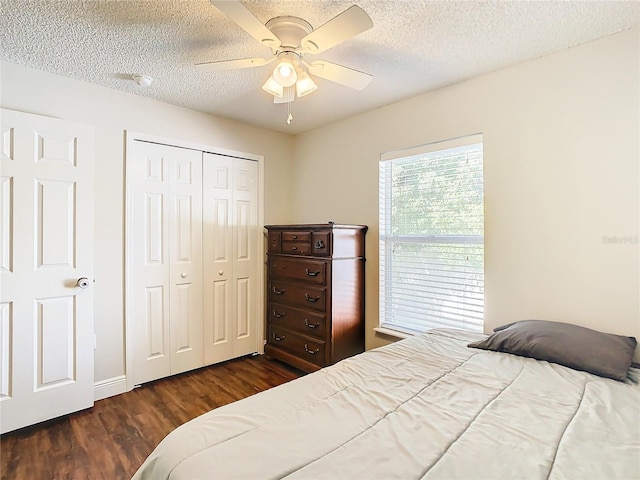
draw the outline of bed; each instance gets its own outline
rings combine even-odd
[[[369,351],[283,385],[204,414],[171,432],[156,448],[135,474],[134,479],[309,479],[498,479],[502,478],[563,479],[640,479],[640,369],[630,367],[623,380],[614,380],[552,363],[505,353],[467,347],[469,343],[485,340],[488,336],[456,330],[438,329],[377,349]]]

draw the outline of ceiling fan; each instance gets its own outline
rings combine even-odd
[[[270,48],[273,55],[266,57],[256,57],[200,63],[195,65],[202,71],[213,72],[235,69],[264,66],[273,62],[277,62],[275,69],[262,88],[274,97],[274,103],[285,103],[314,92],[317,86],[309,74],[358,90],[364,89],[372,79],[372,75],[337,64],[322,60],[308,62],[303,58],[307,54],[319,54],[373,27],[373,22],[366,12],[355,4],[315,30],[305,19],[292,16],[281,16],[273,18],[264,24],[237,0],[210,0],[212,4],[262,44]]]

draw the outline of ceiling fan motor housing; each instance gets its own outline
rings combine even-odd
[[[268,21],[265,26],[281,41],[281,45],[278,51],[292,51],[300,48],[301,39],[313,31],[313,27],[306,21],[300,18],[292,16],[279,16]]]

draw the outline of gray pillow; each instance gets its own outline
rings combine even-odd
[[[621,381],[625,380],[632,361],[637,343],[635,338],[605,333],[572,324],[540,320],[523,320],[496,328],[493,334],[483,340],[470,343],[468,347],[509,353],[555,363],[578,370]]]

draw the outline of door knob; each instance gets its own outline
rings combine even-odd
[[[90,282],[89,282],[88,278],[84,277],[82,277],[77,280],[77,286],[80,288],[85,289],[89,287]]]

